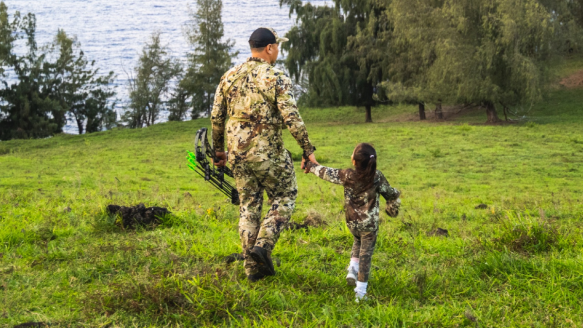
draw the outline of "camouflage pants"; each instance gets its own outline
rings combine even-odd
[[[351,256],[353,258],[359,258],[359,264],[358,281],[363,282],[368,282],[369,277],[371,268],[372,255],[373,255],[376,243],[378,231],[361,231],[350,229],[354,239],[353,244]]]
[[[235,177],[237,189],[240,196],[240,210],[239,233],[245,259],[245,270],[248,275],[257,272],[256,264],[247,252],[255,246],[263,247],[271,254],[282,230],[286,228],[295,207],[295,201],[297,197],[297,183],[292,159],[287,150],[280,158],[259,162],[246,162],[233,165],[233,172]],[[262,222],[261,218],[264,190],[267,194],[270,208]]]

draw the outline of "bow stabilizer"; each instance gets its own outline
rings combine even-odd
[[[207,136],[208,132],[208,128],[202,128],[197,131],[194,143],[195,149],[195,153],[189,152],[187,157],[189,169],[197,173],[231,200],[232,205],[239,205],[239,194],[232,182],[225,180],[225,175],[231,178],[235,178],[232,172],[227,166],[219,167],[215,166],[213,162],[218,162],[215,150],[210,144]]]

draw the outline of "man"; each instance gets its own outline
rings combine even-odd
[[[271,258],[271,254],[282,230],[286,227],[294,209],[297,195],[297,186],[293,163],[290,153],[284,147],[282,136],[282,128],[287,127],[311,162],[318,164],[313,153],[315,149],[310,141],[303,121],[299,113],[291,91],[292,87],[291,80],[281,71],[273,67],[279,55],[279,44],[289,39],[278,37],[272,28],[259,28],[253,32],[249,40],[252,56],[244,63],[234,67],[224,74],[217,89],[211,116],[213,135],[213,144],[219,159],[216,165],[221,166],[225,165],[227,158],[224,148],[225,129],[227,135],[228,159],[233,171],[240,197],[240,211],[239,232],[245,259],[245,270],[249,280],[253,282],[275,273]],[[270,209],[262,222],[261,213],[264,191],[267,192]]]

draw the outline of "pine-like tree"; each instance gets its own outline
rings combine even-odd
[[[114,124],[116,116],[112,104],[109,100],[114,94],[111,88],[113,73],[105,76],[97,77],[98,70],[94,68],[95,63],[87,61],[78,42],[68,37],[64,31],[58,31],[53,43],[45,47],[38,47],[36,41],[36,18],[32,13],[22,16],[17,12],[11,21],[4,3],[0,1],[0,74],[3,86],[0,90],[0,139],[47,137],[60,132],[67,122],[66,114],[70,112],[76,119],[81,134],[86,121],[86,132],[95,132]],[[26,52],[22,55],[14,51],[14,43],[25,38]],[[10,68],[10,74],[5,74],[5,68]]]
[[[171,118],[178,120],[183,118],[185,108],[190,104],[192,119],[198,118],[201,113],[209,114],[214,100],[214,93],[222,75],[232,66],[232,58],[236,57],[239,53],[231,51],[235,43],[231,40],[223,40],[224,32],[222,20],[222,0],[196,0],[196,11],[190,9],[191,22],[185,26],[185,33],[192,52],[188,54],[188,64],[186,72],[179,84],[174,97]]]
[[[35,39],[36,31],[36,16],[30,13],[22,17],[17,13],[10,23],[6,5],[0,1],[1,45],[2,66],[9,67],[12,71],[10,76],[11,80],[2,79],[3,87],[0,91],[0,114],[0,139],[5,140],[15,138],[42,138],[61,132],[66,122],[66,111],[55,97],[52,82],[49,77],[54,70],[54,64],[46,60],[47,54],[44,50],[39,50]],[[14,43],[22,38],[26,39],[25,45],[27,52],[23,55],[14,54]]]
[[[122,120],[131,128],[140,128],[154,124],[158,118],[161,110],[166,109],[167,101],[170,94],[170,82],[179,75],[182,70],[180,63],[175,59],[170,56],[168,48],[161,43],[160,33],[157,32],[152,35],[150,40],[145,46],[139,60],[139,64],[135,69],[136,76],[130,80],[129,84],[130,96],[130,102],[129,107],[123,115]]]
[[[79,134],[97,132],[105,128],[110,128],[116,121],[115,102],[108,100],[116,94],[112,88],[114,77],[114,72],[99,77],[99,69],[95,67],[95,61],[89,61],[80,48],[80,44],[75,39],[68,37],[64,30],[59,30],[52,45],[52,52],[58,54],[54,72],[50,78],[54,85],[55,95],[64,109],[73,116],[77,124]]]

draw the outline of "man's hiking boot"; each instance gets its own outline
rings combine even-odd
[[[263,248],[258,246],[254,246],[252,250],[250,251],[250,255],[257,264],[259,272],[267,276],[275,275],[275,272],[273,264],[267,250]]]
[[[257,273],[251,274],[247,277],[250,282],[256,282],[266,277],[263,273],[259,272]]]
[[[351,266],[349,266],[348,269],[348,273],[346,277],[347,284],[350,286],[356,286],[357,276],[358,276],[358,272],[355,267]]]

